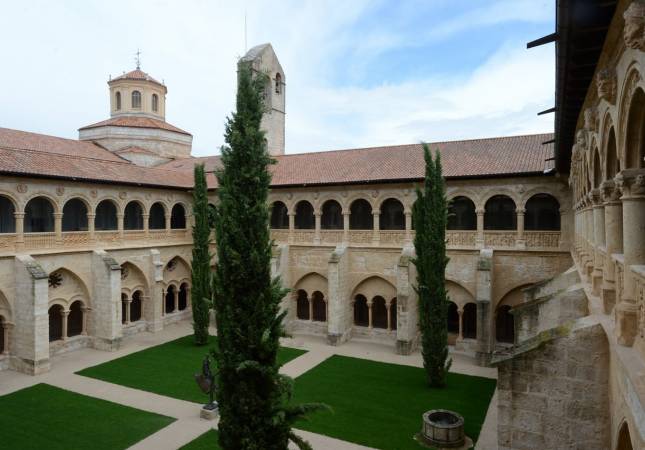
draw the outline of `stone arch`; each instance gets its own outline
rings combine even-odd
[[[450,335],[452,335],[452,339],[449,339],[454,341],[455,337],[459,332],[459,320],[460,322],[459,313],[459,308],[457,304],[452,301],[448,301],[447,322],[447,330]]]
[[[34,195],[26,202],[24,210],[24,233],[35,232],[35,233],[44,232],[54,232],[54,214],[58,212],[58,208],[57,203],[48,196],[40,195]]]
[[[621,171],[620,165],[620,161],[618,157],[616,145],[616,139],[614,127],[612,126],[609,130],[607,134],[605,143],[604,147],[605,161],[605,177],[608,181],[612,179]]]
[[[477,339],[477,306],[475,302],[469,302],[463,306],[462,317],[462,327],[463,337],[466,339]]]
[[[117,215],[123,212],[123,207],[122,202],[118,197],[110,195],[104,195],[96,200],[92,206],[94,207],[92,208],[96,214],[96,209],[100,203],[101,203],[107,200],[108,201],[112,202],[112,203],[115,207]]]
[[[270,212],[270,228],[275,229],[289,229],[289,224],[288,209],[285,203],[279,200],[275,200],[271,205]]]
[[[121,211],[119,203],[110,198],[105,198],[97,203],[95,210],[95,230],[97,231],[118,230],[118,220],[117,218]]]
[[[137,290],[143,290],[145,295],[148,291],[148,281],[142,269],[134,263],[129,261],[126,261],[121,264],[121,286],[122,290],[127,292],[129,295],[133,293]]]
[[[515,331],[514,317],[511,311],[513,307],[524,302],[524,295],[523,290],[532,284],[529,283],[520,285],[508,291],[500,300],[496,305],[494,321],[495,323],[495,335],[497,342],[506,343],[510,344],[514,343]]]
[[[71,303],[69,308],[69,312],[67,320],[67,336],[70,337],[81,335],[84,331],[84,322],[83,318],[85,306],[82,300],[76,300]]]
[[[36,198],[41,197],[47,199],[51,203],[54,213],[61,212],[60,204],[58,200],[53,196],[46,192],[37,191],[33,193],[23,200],[23,212],[29,202]]]
[[[149,212],[149,229],[153,230],[166,229],[166,223],[167,209],[166,205],[162,202],[157,201],[153,203],[150,207]]]
[[[64,309],[62,305],[57,303],[50,305],[48,310],[49,322],[49,342],[57,341],[63,339],[63,313]]]
[[[359,326],[363,326],[365,327],[369,325],[369,310],[367,298],[361,294],[357,294],[353,300],[353,309],[354,325]]]
[[[164,283],[169,284],[174,282],[179,287],[180,281],[191,278],[191,271],[190,266],[181,256],[177,255],[172,258],[170,258],[164,267],[163,276]]]
[[[143,215],[145,210],[145,205],[141,201],[137,200],[130,200],[126,205],[124,212],[124,230],[142,230],[144,227],[143,219]]]
[[[463,195],[459,195],[451,198],[451,199],[448,203],[448,207],[447,230],[477,230],[477,219],[475,202],[469,197]]]
[[[616,445],[615,450],[633,450],[634,448],[632,442],[628,423],[624,420],[621,425],[618,433]]]
[[[529,198],[525,205],[525,230],[530,231],[536,230],[555,231],[559,231],[561,226],[560,213],[560,204],[556,198],[552,195],[547,193],[536,193]]]
[[[372,324],[373,328],[377,328],[386,329],[388,325],[387,314],[388,316],[387,307],[388,307],[387,302],[384,297],[377,295],[372,298]]]
[[[321,219],[321,228],[324,229],[339,230],[343,229],[343,216],[342,214],[343,208],[341,203],[334,199],[327,199],[322,205],[321,210],[322,214]]]
[[[623,152],[619,155],[620,163],[622,168],[628,168],[626,157],[627,148],[629,139],[628,134],[628,129],[632,108],[634,105],[634,99],[638,90],[643,91],[643,87],[641,83],[642,77],[640,68],[638,64],[634,61],[626,71],[626,75],[620,89],[618,108],[618,123],[620,127],[619,137],[620,143],[619,147]]]
[[[448,295],[449,299],[457,305],[458,309],[462,309],[467,303],[471,302],[475,302],[475,298],[473,294],[461,284],[451,280],[447,279],[445,283],[446,291]]]
[[[327,298],[328,286],[328,281],[326,277],[316,272],[310,272],[300,278],[294,285],[294,290],[303,290],[309,295],[316,291],[320,291]]]
[[[307,292],[303,289],[299,289],[294,291],[295,295],[296,307],[296,317],[301,320],[310,320],[309,309],[309,300]]]
[[[61,266],[60,268],[50,271],[48,282],[48,295],[50,305],[55,304],[61,304],[67,311],[72,303],[79,300],[86,306],[89,306],[90,297],[89,292],[84,281],[76,274],[72,271]]]
[[[181,202],[176,202],[173,206],[171,210],[170,225],[172,229],[185,229],[187,226],[187,209],[185,205]]]
[[[645,168],[645,92],[642,87],[638,87],[632,96],[628,111],[626,127],[626,131],[624,139],[624,167],[630,169]]]
[[[4,317],[7,321],[11,321],[12,319],[12,312],[11,307],[6,297],[2,291],[0,289],[0,315]]]
[[[295,208],[295,229],[314,229],[315,227],[314,209],[312,203],[307,200],[301,200],[296,203]]]
[[[13,197],[4,194],[0,192],[0,233],[15,233],[15,218],[14,213],[18,211],[17,208],[17,203]]]
[[[359,230],[371,230],[374,228],[373,221],[373,206],[366,198],[355,198],[350,204],[350,223],[349,225],[350,229]]]
[[[312,308],[312,320],[320,322],[327,322],[327,302],[323,293],[317,290],[313,292],[311,296]]]
[[[190,297],[189,299],[190,291],[190,287],[188,281],[182,281],[179,287],[178,298],[178,310],[183,311],[187,309],[190,303]]]
[[[380,204],[379,227],[382,230],[405,230],[405,223],[404,204],[398,198],[392,197],[388,197]]]
[[[505,194],[498,194],[489,197],[485,202],[484,225],[484,230],[514,230],[517,228],[516,207],[517,203],[512,197]]]
[[[132,299],[130,305],[130,322],[136,322],[142,319],[143,315],[143,299],[144,295],[142,290],[138,289],[132,294]]]
[[[595,189],[599,188],[601,183],[603,180],[603,174],[601,158],[599,149],[596,145],[593,150],[593,154],[592,167],[591,173],[593,174],[593,186]]]
[[[397,296],[396,287],[391,283],[385,279],[377,275],[371,275],[359,282],[353,290],[352,298],[359,294],[363,295],[369,300],[373,299],[376,296],[380,296],[384,298],[392,298]]]
[[[62,227],[62,231],[66,232],[71,231],[88,231],[88,212],[91,211],[89,202],[81,197],[71,197],[66,200],[63,206]]]

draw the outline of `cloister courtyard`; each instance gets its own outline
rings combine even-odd
[[[200,408],[207,399],[194,382],[194,374],[200,372],[202,359],[215,342],[216,336],[206,348],[193,346],[190,321],[184,320],[171,325],[156,334],[145,332],[124,338],[121,350],[108,352],[88,348],[54,356],[51,372],[35,376],[6,371],[0,373],[0,409],[15,412],[0,423],[3,447],[25,449],[38,448],[59,449],[82,448],[107,449],[189,449],[216,448],[217,420],[200,419]],[[490,442],[496,442],[496,369],[476,366],[473,354],[452,350],[453,362],[447,388],[430,390],[425,382],[420,353],[404,356],[394,354],[391,346],[357,339],[336,347],[327,345],[322,337],[309,334],[298,334],[284,340],[278,358],[283,365],[281,372],[295,378],[294,402],[325,402],[333,410],[318,412],[305,422],[298,423],[297,433],[309,441],[315,449],[416,449],[423,448],[412,438],[421,427],[421,413],[430,408],[449,408],[464,416],[466,434],[478,442],[475,448],[489,448]]]

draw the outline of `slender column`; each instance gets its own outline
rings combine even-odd
[[[463,311],[462,309],[458,309],[459,323],[459,332],[458,339],[459,341],[463,340]]]
[[[175,289],[174,294],[174,311],[172,312],[176,312],[178,311],[179,303],[179,289]]]
[[[412,219],[412,212],[407,210],[405,212],[404,210],[405,218],[405,242],[407,243],[411,242]]]
[[[133,299],[130,298],[126,299],[126,312],[125,323],[126,325],[130,323],[131,321],[131,306],[132,300]]]
[[[291,245],[294,241],[295,219],[295,213],[290,212],[288,213],[289,223],[289,228],[288,241]]]
[[[68,329],[67,331],[68,323],[68,316],[70,312],[71,311],[65,310],[64,309],[61,313],[62,317],[62,339],[67,341],[68,337]]]
[[[143,229],[145,237],[148,238],[149,234],[149,214],[142,214],[143,224]]]
[[[119,237],[122,239],[124,235],[124,214],[122,213],[118,213],[117,216],[117,226]]]
[[[601,194],[599,189],[595,189],[591,192],[592,208],[592,212],[594,227],[594,232],[593,241],[594,245],[593,254],[594,268],[592,274],[592,290],[595,295],[600,295],[600,290],[602,282],[603,270],[604,262],[600,248],[605,246],[604,206],[602,202]]]
[[[313,297],[307,296],[308,305],[309,309],[309,321],[313,321]]]
[[[314,244],[320,244],[321,240],[321,213],[320,211],[316,211],[314,212],[315,220],[315,227]]]
[[[638,330],[638,307],[636,301],[636,283],[635,276],[631,270],[631,266],[645,264],[645,169],[628,169],[619,173],[615,181],[622,190],[623,225],[624,281],[623,297],[616,307],[616,319],[617,323],[616,330],[619,344],[631,347]]]
[[[53,214],[54,216],[55,241],[58,245],[62,243],[62,219],[63,213],[58,212]]]
[[[192,308],[191,289],[190,285],[185,288],[186,296],[186,309]]]
[[[91,308],[83,305],[82,307],[81,305],[82,317],[82,335],[88,335],[87,325],[88,315],[91,310]]]
[[[476,248],[483,248],[485,243],[484,236],[484,219],[485,209],[476,209],[477,221],[477,227]]]
[[[380,211],[375,211],[377,212],[373,212],[373,244],[377,245],[380,241]]]
[[[165,229],[166,235],[170,235],[171,225],[171,214],[166,212],[164,215],[165,225]]]
[[[386,303],[387,315],[387,330],[390,331],[391,329],[391,313],[390,302],[388,302]]]
[[[516,209],[517,223],[516,247],[520,249],[525,249],[524,229],[525,209]]]
[[[616,303],[616,299],[614,266],[612,258],[612,254],[619,254],[623,252],[623,244],[622,205],[620,199],[621,193],[615,184],[613,180],[607,180],[601,186],[602,194],[604,202],[605,226],[605,237],[606,255],[603,273],[603,282],[601,293],[605,313],[610,313]]]
[[[344,244],[349,242],[349,238],[350,212],[348,211],[342,213],[343,217],[343,240]]]
[[[368,326],[371,330],[373,326],[372,311],[372,307],[373,303],[372,301],[368,301],[367,303],[368,309]]]
[[[13,323],[5,322],[3,323],[4,343],[4,347],[2,354],[7,356],[10,352],[10,328],[14,327],[13,326]]]
[[[89,236],[89,241],[93,243],[96,239],[95,228],[95,220],[96,214],[92,213],[87,213],[88,230]]]
[[[166,291],[163,287],[162,290],[162,297],[161,295],[162,302],[162,306],[161,310],[162,316],[165,316],[166,314]]]
[[[24,222],[25,212],[14,212],[15,224],[16,240],[16,244],[20,246],[24,245]]]

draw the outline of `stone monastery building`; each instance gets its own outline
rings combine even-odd
[[[558,0],[556,33],[534,43],[556,42],[555,133],[430,143],[441,152],[451,207],[447,235],[449,258],[446,282],[451,301],[448,320],[450,342],[457,349],[475,353],[480,364],[498,366],[498,441],[502,449],[645,449],[645,1]],[[211,202],[217,204],[217,184],[212,172],[220,166],[220,157],[191,157],[192,134],[165,122],[167,87],[138,68],[109,81],[110,119],[80,128],[78,141],[0,127],[0,368],[34,374],[50,370],[51,356],[83,347],[116,350],[125,336],[144,331],[157,332],[169,323],[190,318],[191,207],[194,164],[206,164]],[[252,48],[239,62],[269,74],[264,121],[269,151],[278,162],[273,167],[271,229],[275,243],[272,269],[292,291],[284,300],[290,332],[319,335],[334,346],[355,338],[380,342],[405,355],[418,347],[416,281],[411,214],[415,185],[423,180],[423,152],[420,144],[284,155],[287,79],[270,43]]]

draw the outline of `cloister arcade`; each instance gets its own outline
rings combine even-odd
[[[163,275],[165,287],[162,293],[162,314],[165,316],[175,313],[183,312],[189,308],[190,302],[190,266],[181,257],[174,257],[165,265]]]
[[[49,307],[48,311],[49,321],[49,342],[64,341],[75,336],[88,334],[87,323],[87,317],[89,309],[89,293],[83,281],[76,274],[64,268],[51,271],[48,278],[49,296]]]
[[[354,290],[352,297],[353,319],[354,326],[359,327],[382,329],[390,331],[397,329],[397,307],[396,288],[387,281],[379,277],[370,277],[359,284]]]

